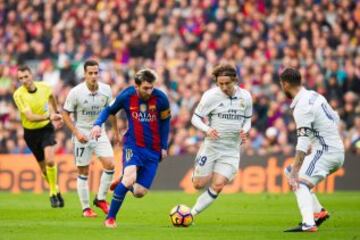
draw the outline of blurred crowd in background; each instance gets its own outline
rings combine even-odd
[[[222,61],[236,64],[240,86],[250,91],[254,101],[253,126],[249,134],[250,139],[243,148],[246,155],[284,154],[288,156],[292,155],[296,144],[295,125],[289,110],[290,101],[281,92],[278,75],[284,67],[300,68],[305,86],[323,94],[342,119],[340,129],[347,150],[360,154],[360,1],[280,0],[146,0],[34,0],[30,1],[0,0],[0,153],[30,153],[23,139],[23,132],[19,119],[19,114],[12,99],[12,93],[19,84],[16,80],[16,69],[19,64],[28,64],[33,70],[34,79],[49,83],[62,106],[70,89],[82,81],[84,61],[90,58],[97,59],[101,65],[101,80],[111,85],[114,96],[133,82],[134,73],[143,66],[155,69],[159,77],[156,86],[166,92],[170,99],[172,115],[172,123],[169,153],[175,155],[196,152],[205,134],[193,128],[190,121],[192,114],[203,92],[215,85],[210,73],[214,66]],[[64,127],[56,133],[57,153],[72,153],[71,133]],[[126,129],[125,118],[120,114],[118,123],[122,135]],[[113,134],[109,129],[109,137]]]

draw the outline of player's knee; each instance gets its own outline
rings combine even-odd
[[[211,184],[211,187],[215,192],[220,193],[223,189],[225,187],[225,183],[219,182],[217,183],[215,183]]]
[[[136,190],[138,191],[134,191],[133,195],[135,196],[133,197],[140,198],[141,198],[145,196],[147,192],[148,191],[140,190]]]
[[[104,164],[104,169],[107,170],[114,170],[115,167],[113,162],[108,162],[105,166]]]
[[[204,188],[205,184],[199,181],[194,181],[193,183],[193,187],[198,190],[200,190]]]
[[[114,160],[110,158],[111,159],[107,159],[103,161],[103,165],[104,169],[109,170],[114,170],[115,166],[114,164]]]
[[[124,176],[122,180],[123,185],[128,188],[130,188],[134,185],[135,181],[135,178],[130,177],[126,177]]]

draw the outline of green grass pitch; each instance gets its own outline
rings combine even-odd
[[[228,240],[239,239],[282,239],[329,239],[360,240],[360,192],[337,192],[333,194],[319,195],[319,199],[330,212],[331,218],[322,225],[317,233],[283,233],[284,229],[294,226],[299,222],[300,217],[293,194],[277,195],[267,194],[249,195],[241,194],[223,195],[218,198],[214,204],[195,219],[195,224],[187,228],[176,228],[172,226],[168,215],[171,208],[177,204],[182,203],[191,206],[196,199],[197,195],[190,195],[180,192],[164,192],[152,191],[144,199],[135,199],[129,194],[118,217],[118,229],[106,229],[103,225],[104,216],[99,209],[94,209],[100,216],[94,219],[86,219],[81,216],[80,204],[76,193],[70,193],[64,194],[66,205],[64,209],[51,209],[47,194],[38,195],[29,193],[19,194],[0,193],[0,240],[27,239],[34,239],[87,240],[94,239],[107,240],[114,239],[118,240],[153,239],[159,240],[164,239],[170,240],[175,239],[224,239]]]

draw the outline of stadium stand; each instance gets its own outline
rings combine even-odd
[[[254,101],[253,127],[250,133],[250,140],[243,149],[247,155],[278,153],[289,155],[293,153],[296,139],[293,120],[286,106],[290,103],[280,90],[278,75],[282,68],[290,66],[300,69],[307,87],[323,93],[342,118],[341,129],[347,150],[360,153],[360,1],[331,1],[229,0],[179,1],[143,0],[111,1],[81,0],[45,1],[39,0],[25,1],[7,0],[0,3],[0,153],[29,153],[28,149],[22,139],[23,132],[20,126],[18,113],[12,99],[12,93],[16,86],[15,76],[17,65],[24,63],[30,65],[35,72],[36,78],[51,85],[62,105],[69,89],[81,81],[83,61],[89,58],[99,59],[101,63],[101,76],[103,81],[111,84],[114,95],[129,85],[136,70],[144,66],[155,68],[159,75],[157,86],[164,90],[171,99],[172,121],[170,155],[196,152],[203,135],[192,127],[190,121],[191,115],[203,92],[214,84],[209,72],[215,64],[226,60],[237,66],[240,85],[252,93]],[[71,153],[71,142],[69,133],[65,128],[57,132],[57,153]],[[120,114],[119,126],[122,132],[126,129],[125,122]]]

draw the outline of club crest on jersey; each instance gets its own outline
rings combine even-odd
[[[245,109],[245,103],[244,99],[240,98],[239,101],[240,110],[241,109]]]
[[[126,161],[128,161],[132,158],[133,154],[132,149],[126,149],[126,152],[125,157]]]
[[[154,104],[150,104],[149,107],[149,111],[155,111],[156,109],[156,105]]]
[[[140,104],[140,111],[142,112],[146,112],[147,108],[146,104]]]

